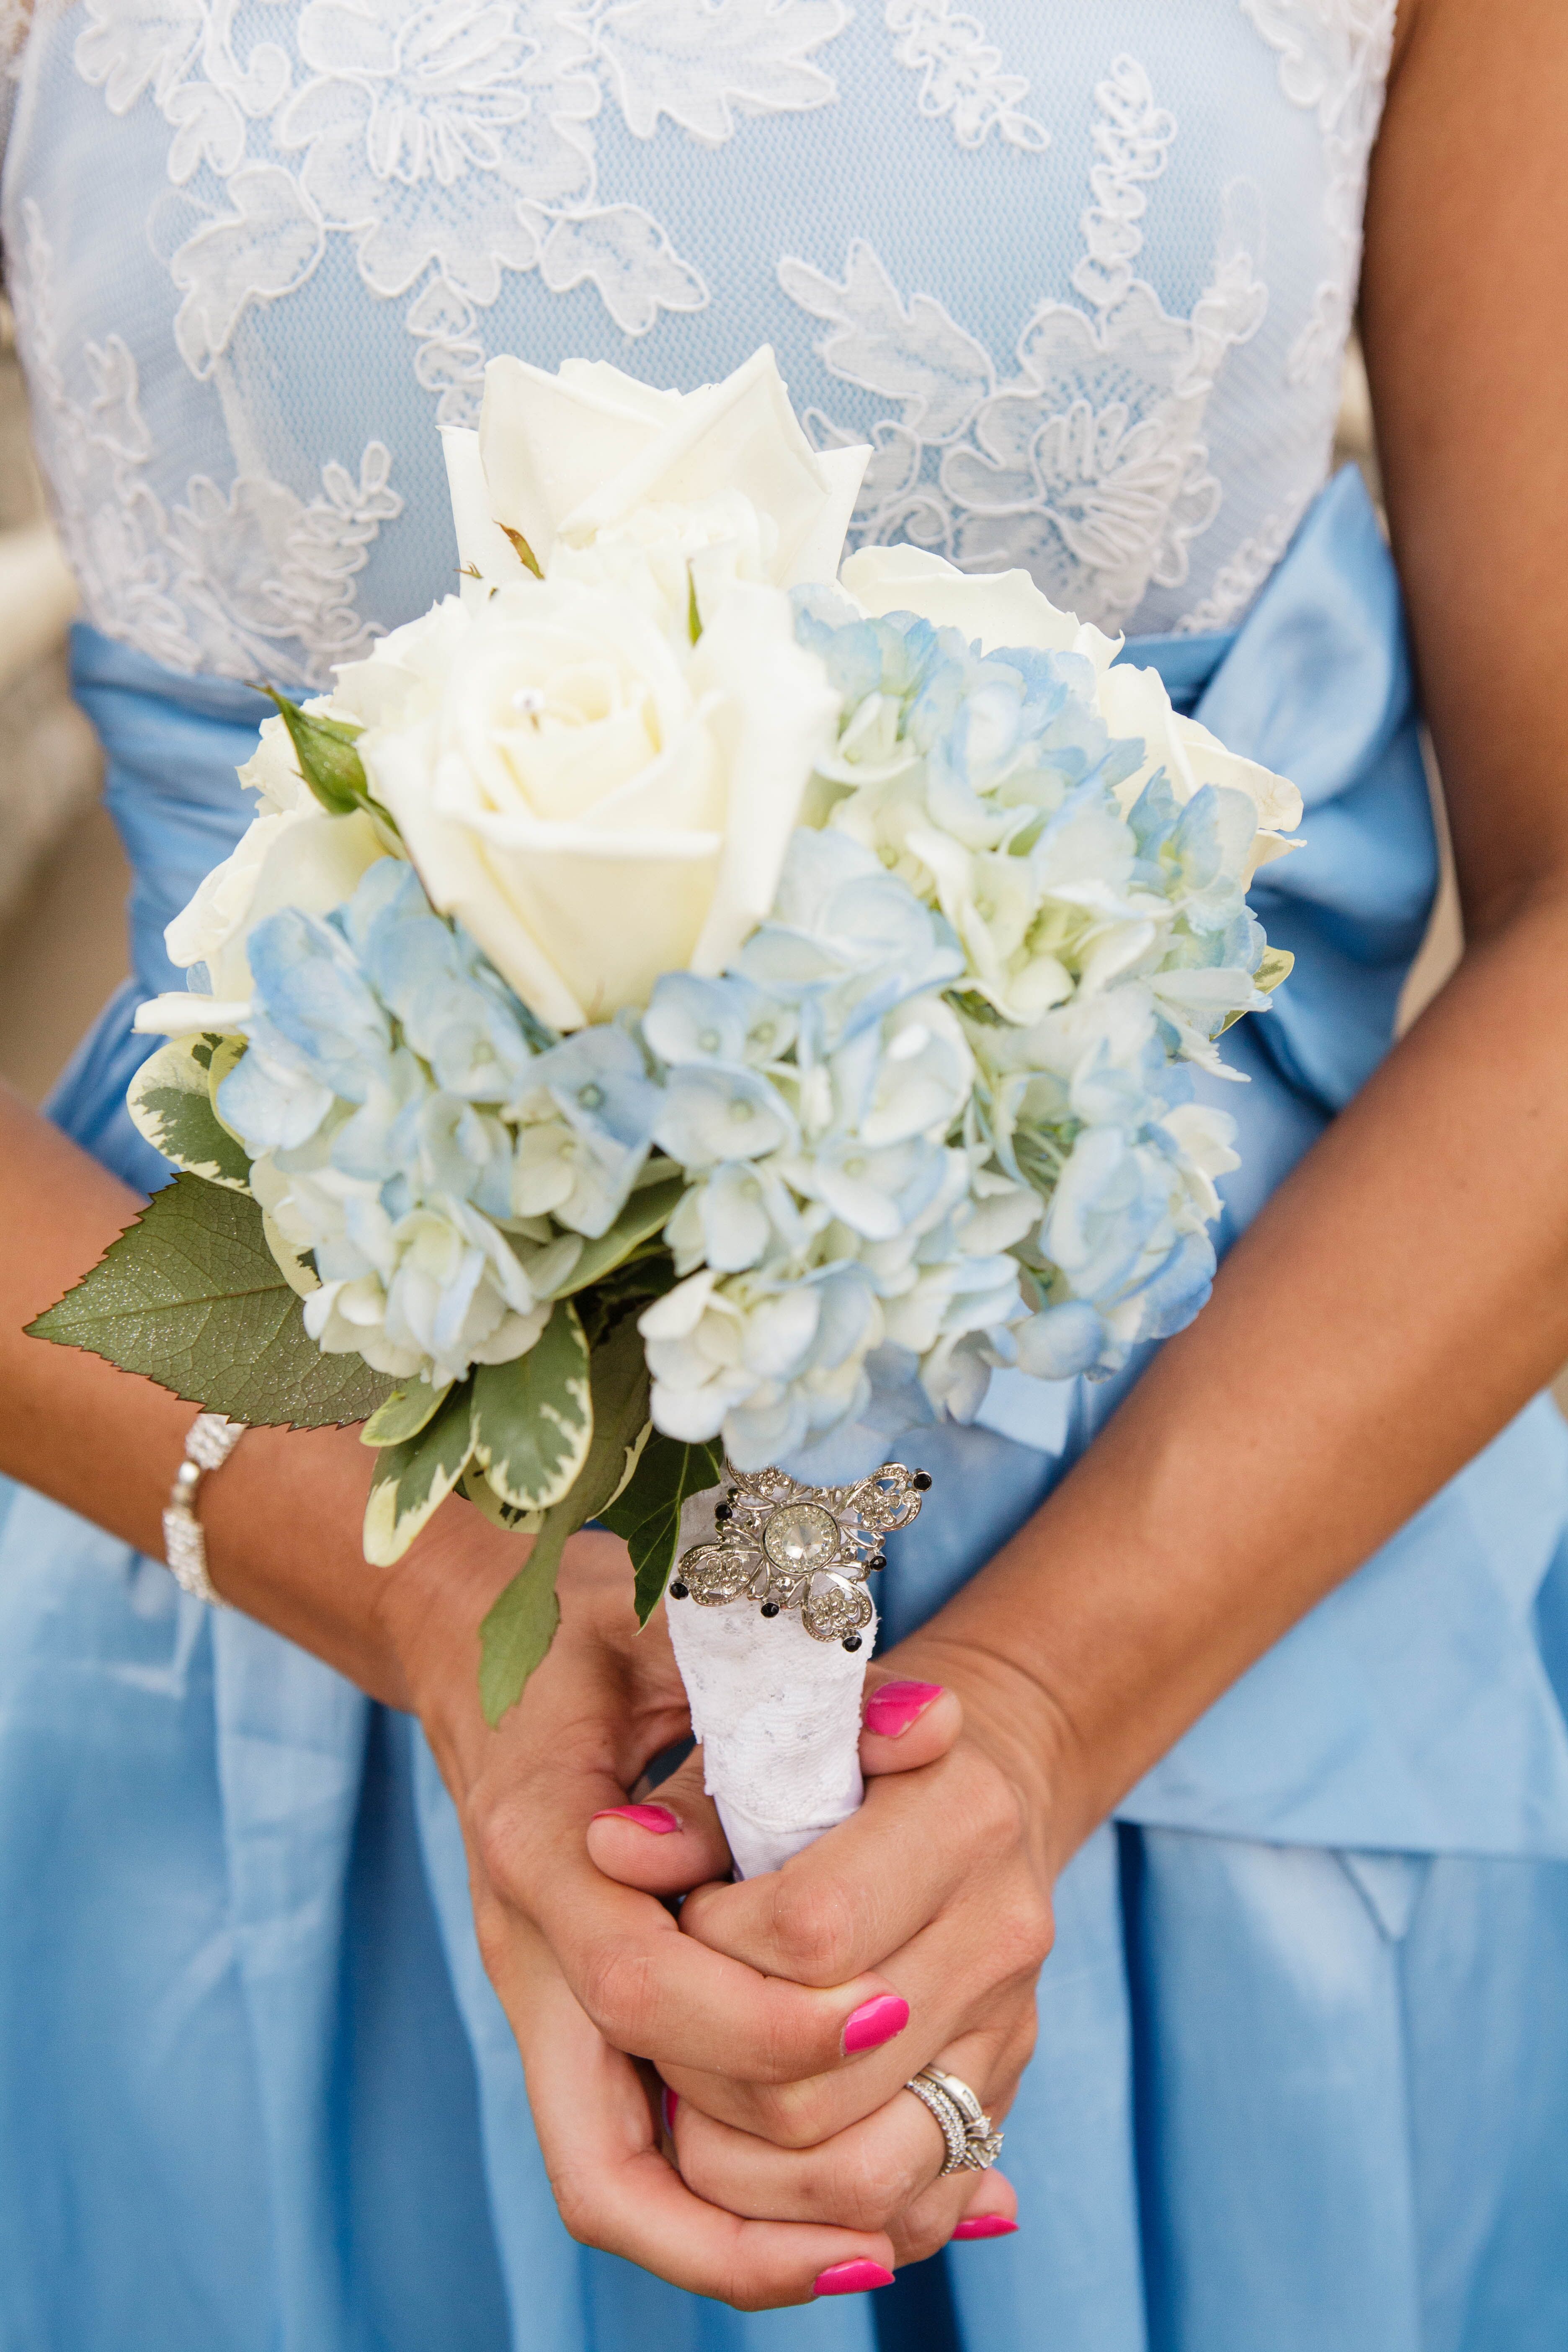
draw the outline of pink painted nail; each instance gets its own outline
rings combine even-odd
[[[859,2258],[829,2267],[818,2275],[814,2284],[814,2294],[819,2297],[850,2294],[885,2287],[893,2284],[893,2273],[869,2259]]]
[[[903,2032],[909,2021],[910,2012],[908,2001],[896,1995],[877,1996],[856,2008],[845,2023],[841,2047],[846,2056],[879,2047]]]
[[[868,1697],[865,1711],[865,1728],[878,1736],[896,1738],[901,1736],[942,1693],[944,1686],[912,1681],[895,1681],[879,1685]]]
[[[668,1834],[679,1830],[681,1825],[678,1816],[667,1807],[659,1804],[629,1804],[604,1810],[592,1816],[595,1820],[611,1818],[623,1819],[656,1835]]]
[[[966,2219],[959,2223],[952,2233],[954,2241],[971,2241],[995,2238],[1016,2233],[1019,2224],[1000,2215],[985,2215]]]
[[[679,2106],[679,2095],[667,2085],[661,2088],[661,2110],[664,2126],[667,2133],[673,2138],[675,2116]]]

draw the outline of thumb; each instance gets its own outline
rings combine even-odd
[[[955,1693],[942,1685],[884,1675],[873,1682],[868,1677],[859,1752],[862,1773],[868,1779],[925,1767],[949,1753],[963,1728],[963,1706]]]
[[[704,1792],[701,1752],[700,1748],[645,1800],[601,1811],[587,1824],[589,1857],[603,1874],[626,1885],[657,1895],[686,1894],[700,1884],[730,1877],[731,1860],[715,1807]]]

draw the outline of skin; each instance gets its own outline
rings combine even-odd
[[[1163,1354],[1098,1442],[1029,1525],[931,1623],[876,1670],[945,1686],[901,1739],[865,1738],[866,1807],[779,1874],[734,1887],[714,1817],[689,1769],[660,1791],[680,1825],[666,1837],[611,1816],[686,1719],[663,1626],[635,1635],[626,1559],[610,1538],[583,1536],[569,1549],[556,1649],[499,1732],[484,1729],[474,1690],[479,1619],[521,1556],[461,1502],[446,1505],[396,1570],[368,1569],[356,1536],[369,1465],[352,1434],[253,1433],[203,1496],[215,1580],[230,1599],[423,1720],[464,1823],[481,1949],[519,2036],[542,2147],[568,2227],[680,2284],[750,2309],[804,2301],[830,2264],[913,2260],[947,2240],[961,2216],[1014,2211],[999,2173],[938,2183],[936,2127],[899,2085],[927,2059],[947,2063],[1003,2116],[1029,2053],[1055,1875],[1094,1826],[1210,1702],[1487,1443],[1568,1359],[1568,714],[1552,656],[1568,633],[1568,450],[1561,429],[1562,314],[1540,291],[1568,282],[1568,211],[1556,186],[1559,127],[1568,109],[1568,21],[1558,0],[1510,0],[1506,41],[1489,0],[1406,0],[1369,205],[1362,316],[1394,539],[1427,711],[1447,784],[1468,944],[1457,976],[1232,1252],[1206,1312]],[[191,1408],[96,1362],[16,1336],[127,1221],[130,1196],[18,1105],[0,1111],[0,1211],[14,1250],[0,1300],[0,1465],[152,1553]],[[843,2023],[866,1999],[894,1990],[910,2002],[908,2028],[880,2049],[841,2056]],[[679,2095],[669,2136],[657,2097],[659,2078]]]

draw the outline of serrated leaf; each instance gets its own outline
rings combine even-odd
[[[658,1234],[678,1205],[685,1188],[685,1178],[677,1175],[632,1194],[616,1221],[602,1237],[587,1241],[568,1278],[559,1286],[558,1297],[571,1297],[605,1278],[647,1242]]]
[[[639,1624],[645,1626],[664,1592],[678,1552],[681,1510],[686,1500],[720,1484],[724,1456],[720,1440],[690,1446],[656,1433],[649,1439],[631,1481],[620,1497],[598,1514],[604,1524],[627,1542],[636,1578],[636,1603]]]
[[[478,1368],[474,1377],[475,1456],[501,1500],[519,1511],[544,1510],[563,1499],[584,1465],[592,1436],[588,1346],[575,1308],[563,1302],[557,1306],[534,1348],[511,1362]]]
[[[394,1391],[373,1414],[361,1433],[361,1442],[373,1449],[407,1443],[426,1428],[442,1404],[452,1384],[448,1381],[434,1385],[421,1378]]]
[[[216,1050],[230,1041],[210,1033],[174,1039],[157,1049],[136,1073],[126,1096],[129,1113],[139,1134],[179,1167],[209,1182],[243,1192],[247,1190],[251,1156],[219,1119],[212,1103],[208,1072]]]
[[[322,807],[331,815],[343,816],[372,805],[363,763],[355,747],[361,729],[305,709],[268,685],[259,688],[273,701],[288,730],[305,781]]]
[[[404,1444],[387,1446],[379,1452],[364,1517],[363,1551],[371,1565],[388,1566],[396,1561],[458,1483],[473,1451],[471,1384],[466,1381],[451,1389],[426,1426]]]
[[[572,1535],[605,1509],[621,1485],[628,1454],[646,1423],[649,1381],[642,1340],[633,1318],[622,1321],[593,1352],[591,1370],[593,1434],[584,1464],[568,1494],[547,1513],[526,1567],[500,1597],[482,1623],[479,1687],[485,1718],[493,1728],[521,1696],[527,1681],[549,1648],[560,1616],[553,1589],[564,1545]]]
[[[497,525],[510,543],[527,571],[537,579],[543,579],[542,570],[529,542],[521,531],[504,523]]]
[[[322,1355],[303,1327],[301,1301],[286,1281],[265,1240],[261,1208],[249,1196],[183,1172],[151,1199],[145,1210],[73,1289],[27,1328],[31,1336],[86,1350],[153,1381],[188,1402],[249,1423],[318,1427],[364,1421],[382,1403],[395,1384],[354,1355]]]

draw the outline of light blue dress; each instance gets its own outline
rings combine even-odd
[[[1268,873],[1259,911],[1299,965],[1276,1014],[1232,1033],[1245,1166],[1227,1189],[1226,1235],[1247,1220],[1384,1053],[1436,871],[1395,579],[1357,477],[1323,479],[1392,10],[1378,0],[974,0],[984,18],[936,0],[752,0],[211,5],[88,0],[37,17],[19,58],[0,211],[44,458],[90,621],[75,641],[76,685],[110,751],[109,796],[135,866],[135,980],[83,1046],[53,1106],[68,1132],[143,1186],[163,1172],[122,1117],[134,998],[172,983],[160,931],[246,819],[232,772],[254,740],[253,674],[312,680],[446,584],[435,419],[466,416],[485,351],[603,353],[660,382],[715,375],[768,334],[819,435],[868,434],[879,451],[860,535],[918,537],[980,567],[1022,560],[1060,600],[1132,631],[1185,709],[1302,786],[1309,848]],[[419,1732],[258,1626],[184,1600],[163,1570],[29,1492],[0,1488],[0,2352],[1558,2352],[1568,2336],[1568,1436],[1542,1400],[1194,1727],[1065,1874],[1035,2057],[1007,2126],[1021,2234],[951,2252],[879,2295],[752,2318],[683,2295],[568,2241],[549,2200],[510,2034],[478,1962],[456,1821]],[[890,1636],[920,1622],[1022,1521],[1121,1392],[996,1381],[977,1427],[921,1433],[937,1486],[887,1577]],[[1259,1368],[1289,1412],[1289,1374],[1258,1335]]]

